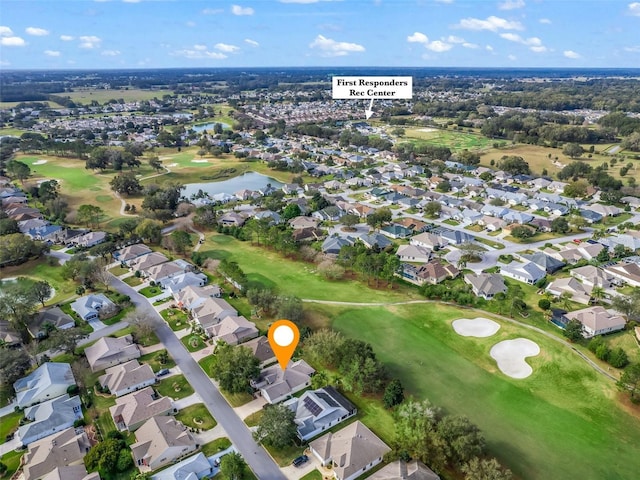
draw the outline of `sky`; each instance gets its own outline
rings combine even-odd
[[[207,67],[344,66],[481,67],[640,67],[640,1],[601,0],[230,0],[0,0],[0,69],[85,69]]]

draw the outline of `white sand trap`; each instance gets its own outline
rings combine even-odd
[[[174,167],[178,166],[178,163],[173,163],[166,165],[166,167]]]
[[[502,341],[492,347],[490,351],[491,357],[495,359],[499,368],[504,374],[517,379],[522,379],[531,375],[533,371],[530,365],[526,363],[525,358],[538,355],[541,352],[539,346],[534,342],[530,340],[522,338],[517,339]]]
[[[191,162],[196,163],[208,163],[208,160],[206,159],[194,159],[192,160],[191,161]]]
[[[38,165],[42,165],[47,163],[48,161],[45,159],[41,159],[36,161],[31,164],[35,166]]]
[[[482,338],[492,336],[500,329],[500,325],[496,322],[492,320],[479,317],[481,318],[469,319],[464,318],[453,321],[452,325],[456,333],[462,336],[471,337],[477,337]]]
[[[438,131],[438,129],[429,127],[424,128],[418,129],[419,132],[424,132],[426,133]]]

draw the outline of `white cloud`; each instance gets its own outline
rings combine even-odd
[[[197,44],[192,47],[196,50],[202,51],[206,51],[207,49],[206,45],[198,44]]]
[[[99,37],[91,35],[92,36],[80,36],[79,38],[81,42],[79,46],[84,49],[90,49],[97,48],[100,46],[101,40]]]
[[[501,10],[512,10],[521,8],[525,7],[525,3],[524,0],[505,0],[505,1],[499,4],[498,7]]]
[[[543,53],[547,51],[548,50],[546,46],[534,46],[530,47],[530,50],[536,53]]]
[[[213,47],[217,50],[227,53],[232,53],[236,52],[240,50],[240,48],[234,45],[222,43],[218,43]]]
[[[45,36],[49,35],[50,32],[48,30],[36,27],[28,27],[24,30],[28,35],[37,36]]]
[[[357,52],[361,52],[365,51],[365,47],[361,45],[354,43],[338,41],[325,37],[319,34],[309,46],[310,48],[317,49],[320,51],[321,56],[328,57],[346,56],[350,53]]]
[[[26,45],[26,42],[21,37],[13,36],[4,36],[0,38],[0,45],[5,46],[14,46],[21,47]]]
[[[0,26],[0,36],[13,36],[13,33],[12,29],[6,26]]]
[[[53,57],[59,57],[61,56],[61,52],[59,51],[49,50],[45,50],[44,53],[46,56]]]
[[[428,37],[424,34],[420,32],[413,32],[415,33],[407,37],[407,41],[411,43],[420,43],[425,44],[429,42]]]
[[[475,49],[479,48],[479,45],[472,43],[468,42],[464,42],[462,45],[464,48]]]
[[[196,22],[192,21],[188,21],[184,24],[187,26],[191,28],[195,27],[197,25]]]
[[[446,42],[457,44],[461,44],[465,43],[465,40],[463,38],[452,35],[449,35],[445,40],[443,37],[443,40],[448,41]]]
[[[257,47],[260,45],[257,41],[247,38],[243,40],[245,41],[244,42],[252,46],[253,47]]]
[[[454,2],[454,0],[436,0],[436,2],[441,3],[450,4]]]
[[[529,47],[531,51],[538,53],[542,53],[548,51],[547,47],[543,46],[541,39],[537,37],[524,38],[517,34],[508,32],[506,33],[501,33],[500,37],[507,40],[524,45]]]
[[[499,30],[523,30],[524,28],[520,22],[516,21],[511,21],[495,16],[490,16],[483,20],[471,17],[462,19],[456,26],[458,28],[470,30],[487,30],[495,32]]]
[[[637,46],[624,47],[624,51],[634,53],[640,53],[640,45],[635,45]]]
[[[246,16],[253,15],[255,12],[253,8],[249,7],[244,7],[237,5],[232,5],[232,6],[231,10],[234,15],[241,16]]]
[[[219,60],[226,59],[228,55],[218,52],[204,51],[200,50],[188,49],[174,51],[171,55],[184,57],[190,59],[212,59]]]
[[[125,3],[138,3],[142,0],[121,0]]]
[[[493,52],[494,50],[494,48],[490,45],[486,45],[485,48],[488,51]]]
[[[103,50],[101,53],[101,55],[106,56],[117,56],[121,54],[122,53],[118,50]]]
[[[439,53],[447,51],[454,47],[452,46],[454,45],[446,43],[439,40],[435,40],[435,41],[429,43],[425,45],[426,48],[434,52],[435,52]]]
[[[628,4],[628,13],[633,16],[640,16],[640,2],[635,2]]]
[[[512,61],[518,60],[517,59],[517,57],[515,55],[511,54],[509,54],[507,58]]]
[[[60,40],[65,41],[70,41],[74,40],[75,37],[68,35],[60,35]]]
[[[539,23],[544,24],[552,24],[552,21],[550,19],[546,18],[540,18],[539,21]]]
[[[216,9],[210,8],[206,8],[202,10],[202,14],[207,15],[215,15],[220,14],[224,12],[224,9]]]
[[[564,57],[572,59],[577,59],[581,58],[581,55],[578,53],[574,51],[570,50],[565,50],[563,53]]]

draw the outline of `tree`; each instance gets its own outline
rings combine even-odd
[[[63,351],[66,353],[74,354],[80,340],[87,338],[88,334],[83,333],[81,329],[74,327],[74,328],[62,330],[55,330],[49,334],[46,342],[49,349],[58,349]]]
[[[511,480],[513,476],[511,471],[501,466],[499,462],[495,458],[487,459],[476,458],[472,459],[462,467],[462,471],[465,475],[465,480]]]
[[[126,173],[120,174],[112,179],[110,183],[111,189],[119,194],[123,194],[128,196],[133,195],[140,193],[143,189],[139,181],[133,173],[128,172]]]
[[[620,389],[630,393],[631,401],[634,403],[640,403],[640,363],[635,363],[628,366],[623,372],[617,384]]]
[[[529,165],[522,157],[518,156],[503,156],[498,162],[497,166],[504,171],[513,175],[527,175],[531,174]]]
[[[0,265],[18,265],[25,262],[32,257],[39,257],[43,252],[48,251],[48,247],[41,242],[31,240],[29,237],[20,233],[14,233],[2,236],[2,240],[0,243]]]
[[[392,213],[390,209],[386,207],[383,207],[378,209],[367,217],[366,221],[368,225],[375,229],[379,228],[386,223],[391,222],[392,218]]]
[[[581,156],[584,152],[584,150],[580,144],[576,143],[568,143],[564,145],[562,152],[563,154],[568,156],[573,159]]]
[[[447,180],[441,180],[436,187],[437,192],[441,192],[445,193],[451,191],[451,183]]]
[[[59,194],[60,187],[59,183],[55,180],[48,180],[40,184],[38,188],[38,197],[43,204],[51,200],[58,198]]]
[[[303,305],[301,300],[297,297],[293,296],[283,296],[278,298],[277,303],[277,314],[279,318],[287,319],[295,323],[299,323],[304,317]]]
[[[245,478],[246,464],[244,460],[240,454],[236,452],[232,452],[223,456],[220,465],[220,470],[224,478],[230,480],[241,480]]]
[[[542,309],[543,310],[549,310],[551,307],[551,303],[548,299],[544,298],[543,298],[538,301],[538,307]]]
[[[356,230],[353,227],[360,222],[360,217],[354,214],[348,214],[341,217],[340,222],[347,228],[344,230],[352,231]]]
[[[467,261],[479,260],[481,261],[484,256],[485,250],[482,246],[472,242],[465,242],[457,246],[461,254],[461,258],[463,258]]]
[[[394,406],[398,405],[402,403],[404,399],[404,390],[401,383],[399,379],[393,379],[387,386],[384,393],[383,398],[383,403],[386,408],[390,408]]]
[[[295,217],[300,216],[302,212],[301,211],[299,205],[298,205],[294,203],[289,203],[284,209],[282,215],[283,220],[287,221]]]
[[[101,220],[105,214],[102,208],[98,206],[94,205],[87,204],[83,204],[78,208],[77,215],[77,219],[79,223],[84,223],[88,226],[91,226],[95,228],[99,226]]]
[[[522,310],[523,301],[524,295],[524,291],[520,285],[509,285],[507,292],[506,299],[509,305],[509,314],[512,318],[515,310]]]
[[[304,348],[305,358],[307,358],[313,363],[317,363],[329,367],[337,367],[339,359],[338,354],[345,340],[344,336],[340,333],[336,331],[327,329],[322,329],[314,333],[304,340]]]
[[[297,434],[297,427],[294,421],[295,417],[295,412],[283,404],[277,404],[275,405],[268,405],[264,407],[262,416],[258,424],[254,437],[257,441],[276,448],[282,448],[292,444],[296,438]]]
[[[122,439],[111,438],[107,438],[90,449],[84,459],[85,465],[88,471],[94,471],[98,470],[104,473],[112,473],[118,470],[118,462],[121,451],[125,451],[130,457],[130,453],[126,450],[126,445]]]
[[[163,169],[162,163],[157,155],[154,154],[149,157],[147,161],[150,167],[159,172]]]
[[[187,248],[192,246],[193,244],[192,240],[188,232],[181,230],[174,230],[169,236],[170,249],[180,254],[184,254]]]
[[[458,465],[461,465],[484,453],[486,442],[479,428],[469,420],[466,416],[456,415],[446,415],[439,423],[437,427],[438,433],[447,446],[447,458],[452,462]]]
[[[0,219],[0,236],[18,233],[20,233],[18,223],[16,220],[9,218]]]
[[[605,298],[605,291],[603,287],[599,286],[595,285],[597,286],[594,286],[591,292],[591,296],[594,300],[599,301]]]
[[[583,329],[581,322],[575,319],[568,321],[562,334],[572,342],[576,342],[582,339],[583,337],[582,333]]]
[[[14,160],[12,160],[7,163],[6,167],[6,171],[9,177],[14,178],[18,180],[22,183],[24,183],[24,180],[28,178],[31,172],[30,168],[27,164]]]
[[[386,375],[383,365],[377,359],[370,344],[359,340],[345,339],[337,353],[339,361],[339,366],[338,370],[342,376],[342,383],[345,390],[358,394],[367,393],[374,393],[380,391],[384,383]]]
[[[625,368],[629,364],[629,360],[627,355],[625,351],[621,347],[617,347],[610,352],[607,360],[610,365],[616,368]]]
[[[52,288],[50,284],[46,281],[38,281],[33,284],[31,292],[34,297],[41,303],[44,309],[45,304],[45,300],[49,299],[52,292]]]
[[[20,349],[0,348],[0,381],[5,387],[10,388],[14,382],[23,377],[25,373],[31,366],[31,360],[25,349]]]
[[[134,231],[136,235],[146,242],[157,244],[161,241],[161,224],[155,220],[149,219],[143,219],[137,226]]]
[[[211,369],[212,377],[218,381],[222,389],[230,393],[240,393],[245,392],[250,389],[250,380],[258,376],[260,371],[259,366],[259,361],[253,354],[249,348],[240,346],[235,347],[222,342],[216,349],[216,360]]]
[[[132,334],[136,342],[143,343],[139,340],[149,338],[155,331],[154,319],[145,313],[137,310],[129,313],[122,319],[132,326]]]
[[[441,212],[442,206],[439,202],[433,201],[427,203],[424,207],[424,214],[429,217],[434,218],[438,216],[439,216],[440,212]]]
[[[511,229],[511,235],[516,238],[521,239],[527,239],[532,237],[535,235],[535,231],[531,228],[527,226],[523,225],[519,225]]]
[[[563,217],[558,217],[551,221],[551,230],[552,232],[561,233],[567,233],[570,231],[570,227],[568,221]]]
[[[565,196],[573,198],[584,198],[587,194],[589,186],[585,180],[577,180],[566,185],[563,192]]]

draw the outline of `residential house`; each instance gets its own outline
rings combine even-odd
[[[107,233],[100,231],[95,232],[91,231],[74,237],[70,239],[67,237],[65,244],[69,246],[75,246],[85,248],[89,248],[99,244],[105,242],[107,238]]]
[[[477,223],[483,216],[483,214],[479,212],[466,208],[456,213],[453,218],[458,221],[465,225],[471,225]]]
[[[454,278],[461,272],[452,265],[443,265],[439,260],[433,260],[425,264],[419,266],[415,266],[406,263],[402,264],[400,273],[396,274],[405,280],[422,287],[425,283],[434,284],[440,283],[448,278]]]
[[[75,327],[75,321],[72,317],[65,313],[58,307],[53,307],[39,312],[29,319],[27,323],[27,329],[32,337],[38,339],[46,337],[50,328],[54,328],[57,330],[65,330]]]
[[[479,212],[485,215],[498,218],[502,218],[511,211],[507,208],[500,206],[494,206],[490,204],[485,204]]]
[[[29,407],[24,410],[24,416],[29,422],[19,427],[17,435],[23,445],[27,445],[33,442],[61,431],[73,426],[76,420],[82,419],[83,415],[79,396],[70,397],[66,392],[65,394],[42,403]]]
[[[617,245],[621,245],[627,249],[634,251],[640,249],[640,232],[634,231],[629,231],[629,233],[613,235],[599,239],[598,242],[611,249],[612,251]]]
[[[245,342],[240,346],[249,348],[255,357],[259,360],[261,369],[262,368],[277,361],[275,354],[272,349],[268,340],[264,335]]]
[[[46,242],[50,244],[53,243],[61,243],[66,236],[65,231],[61,226],[48,224],[28,231],[25,234],[31,238],[31,239]]]
[[[532,285],[534,284],[546,276],[545,270],[532,262],[520,263],[516,262],[512,262],[509,264],[499,264],[501,274],[509,277],[521,282]]]
[[[324,254],[338,255],[342,247],[348,245],[352,245],[355,243],[355,239],[349,236],[344,237],[336,236],[330,236],[324,240],[322,246],[322,250]]]
[[[600,306],[593,306],[581,310],[565,313],[563,316],[565,321],[577,320],[583,325],[583,337],[590,338],[594,336],[610,333],[624,329],[627,321],[620,314],[612,310],[607,310]]]
[[[567,244],[562,246],[560,250],[555,250],[551,248],[547,248],[543,252],[547,255],[567,264],[574,264],[581,260],[585,260],[589,261],[595,259],[598,255],[605,247],[599,243],[595,242],[591,243],[587,242],[583,242],[578,245],[574,244]]]
[[[120,397],[116,399],[116,404],[109,409],[112,418],[117,429],[121,431],[128,431],[132,432],[139,428],[146,421],[155,416],[169,415],[176,412],[169,397],[163,397],[159,395],[150,387],[147,387],[143,389]]]
[[[440,480],[440,477],[428,467],[421,462],[416,460],[408,462],[400,459],[390,463],[367,478],[370,480]]]
[[[579,215],[587,221],[587,223],[591,224],[599,222],[603,219],[603,215],[599,213],[592,210],[586,209],[580,209],[579,211]]]
[[[339,221],[340,219],[345,213],[342,209],[334,205],[332,205],[320,210],[312,213],[312,217],[316,218],[321,221]]]
[[[156,376],[150,365],[146,364],[141,365],[138,361],[134,359],[122,364],[111,367],[106,369],[104,374],[98,378],[98,381],[103,388],[107,388],[109,392],[117,397],[139,390],[156,383]]]
[[[289,397],[295,393],[307,387],[311,384],[311,377],[316,371],[303,360],[297,361],[290,361],[284,370],[277,364],[263,369],[257,379],[251,380],[251,386],[260,392],[263,397],[268,403],[273,404],[277,403]]]
[[[497,293],[507,293],[507,288],[501,275],[482,273],[480,274],[468,274],[464,275],[464,281],[471,286],[474,294],[487,300],[492,300]]]
[[[255,325],[244,317],[235,315],[228,315],[221,319],[218,323],[208,327],[205,331],[213,340],[215,345],[218,341],[223,341],[230,345],[236,345],[250,339],[256,338],[259,334],[259,332]]]
[[[84,465],[72,465],[64,467],[58,467],[54,469],[42,478],[42,480],[101,480],[99,472],[92,472],[88,473]]]
[[[172,261],[150,267],[142,272],[144,277],[151,281],[162,284],[164,282],[169,282],[172,278],[183,274],[194,269],[194,266],[183,260]]]
[[[189,310],[203,303],[208,298],[219,298],[221,295],[221,289],[216,285],[208,285],[203,287],[199,286],[188,286],[174,293],[174,298],[179,308],[184,308]]]
[[[547,274],[552,274],[564,267],[566,264],[544,253],[540,252],[536,252],[532,254],[525,254],[521,257],[532,262],[541,268],[544,269]]]
[[[604,217],[618,216],[624,211],[618,207],[611,205],[606,205],[595,203],[594,204],[590,204],[584,207],[586,209],[597,213]]]
[[[640,265],[633,263],[619,263],[605,268],[605,272],[624,283],[636,287],[640,287]]]
[[[444,247],[448,244],[447,240],[437,235],[427,232],[415,236],[410,239],[410,244],[430,249],[436,251]]]
[[[219,217],[218,222],[220,225],[230,227],[232,226],[237,227],[241,227],[246,221],[245,217],[235,212],[227,212]]]
[[[129,266],[135,271],[140,271],[142,274],[155,265],[159,265],[169,261],[169,259],[163,254],[159,252],[153,252],[143,255],[134,259],[129,262]]]
[[[568,293],[573,301],[587,305],[590,303],[593,286],[582,283],[572,276],[567,278],[560,278],[555,280],[546,287],[546,291],[559,298],[563,293]]]
[[[534,219],[533,215],[526,213],[514,210],[510,210],[509,212],[502,217],[509,225],[514,223],[522,225],[528,224]]]
[[[397,221],[397,223],[405,227],[411,229],[415,233],[420,233],[425,232],[429,228],[428,224],[424,222],[410,217],[407,217]]]
[[[66,394],[68,387],[76,384],[75,379],[70,364],[66,363],[50,362],[46,362],[28,375],[16,381],[13,385],[16,395],[16,402],[19,407],[24,408],[42,402],[47,401]]]
[[[508,224],[502,219],[497,217],[493,217],[485,215],[478,220],[478,225],[485,227],[486,230],[491,232],[498,231],[505,227]]]
[[[432,256],[432,252],[431,249],[424,247],[410,244],[408,245],[400,245],[396,253],[400,260],[405,262],[420,263],[426,263],[430,261]]]
[[[587,266],[577,268],[570,270],[570,274],[584,284],[593,287],[597,286],[607,290],[612,287],[614,283],[614,278],[603,269],[590,265],[585,265]]]
[[[135,463],[142,472],[154,471],[187,455],[196,450],[199,446],[187,427],[171,416],[155,416],[146,421],[135,433],[136,441],[131,447]]]
[[[257,220],[263,220],[263,219],[268,221],[268,225],[275,225],[281,223],[282,220],[280,215],[276,212],[269,210],[260,211],[254,214],[254,218]]]
[[[97,320],[101,311],[106,312],[116,311],[116,305],[103,294],[90,294],[76,299],[71,305],[71,309],[85,321]]]
[[[356,407],[330,385],[316,390],[310,390],[305,392],[299,397],[294,397],[283,403],[296,414],[294,420],[298,433],[298,437],[303,441],[307,441],[311,438],[353,416],[357,413]]]
[[[333,473],[336,480],[353,480],[382,462],[384,455],[392,450],[359,420],[334,433],[328,433],[310,443],[309,447],[312,453],[316,456],[323,466],[333,463]]]
[[[94,373],[100,371],[112,366],[127,362],[131,360],[139,358],[141,354],[139,347],[133,340],[131,334],[116,338],[110,337],[103,337],[98,340],[92,345],[86,348],[84,352],[91,369]]]
[[[195,306],[192,305],[190,309],[193,320],[197,322],[206,332],[209,328],[218,323],[227,316],[237,316],[238,314],[237,310],[231,306],[225,299],[207,297],[200,303]]]
[[[319,223],[319,219],[312,217],[298,216],[289,220],[289,225],[295,230],[299,229],[312,228],[317,228]]]
[[[406,238],[410,237],[413,233],[411,229],[398,224],[393,224],[382,227],[379,232],[381,233],[395,239],[399,239]]]
[[[373,233],[364,234],[359,237],[359,240],[368,248],[378,248],[382,250],[394,244],[387,238],[383,235],[376,232],[371,232]]]
[[[544,218],[540,217],[536,217],[531,221],[527,224],[537,229],[538,231],[543,232],[551,232],[551,227],[552,223],[551,220]]]
[[[210,478],[213,473],[213,469],[212,462],[201,452],[195,454],[151,476],[151,480],[200,480],[205,477]]]
[[[23,342],[21,337],[10,322],[6,320],[0,320],[0,347],[14,347],[18,346]]]
[[[23,472],[24,480],[38,480],[43,478],[50,472],[57,468],[71,466],[69,465],[79,466],[84,472],[83,477],[87,473],[82,460],[91,447],[91,444],[87,436],[84,432],[76,433],[76,428],[68,428],[57,433],[45,438],[30,443],[23,459]]]
[[[559,193],[563,193],[565,188],[568,184],[564,182],[558,181],[552,181],[545,187],[549,190],[553,192]]]
[[[469,243],[475,240],[474,236],[462,231],[441,228],[433,232],[437,234],[441,237],[441,243],[447,242],[447,244],[458,245],[465,243]]]
[[[528,184],[531,188],[535,190],[539,190],[542,188],[547,188],[551,182],[552,181],[542,177],[540,177],[529,181]]]
[[[292,233],[292,237],[295,242],[308,242],[320,240],[326,237],[326,235],[324,231],[318,228],[312,227],[307,228],[302,228],[294,229]]]
[[[143,244],[135,244],[123,248],[112,253],[112,255],[115,260],[125,264],[129,266],[129,262],[138,257],[151,253],[152,251],[149,247]]]
[[[161,288],[166,289],[173,297],[178,292],[188,287],[202,287],[206,285],[208,281],[207,276],[203,273],[186,272],[174,276],[160,281]]]

